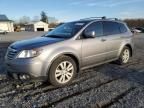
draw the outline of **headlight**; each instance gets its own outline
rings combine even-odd
[[[16,58],[29,58],[38,56],[41,52],[41,50],[37,50],[35,49],[33,50],[24,50],[19,53]]]

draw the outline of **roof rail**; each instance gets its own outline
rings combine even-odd
[[[79,20],[90,20],[103,19],[104,20],[105,19],[116,20],[116,21],[120,19],[116,18],[106,18],[106,16],[102,16],[104,17],[93,17],[81,19]]]
[[[107,19],[114,20],[120,20],[117,18],[109,18]]]
[[[79,20],[84,20],[97,19],[106,19],[106,17],[104,16],[102,17],[92,17],[81,19]]]

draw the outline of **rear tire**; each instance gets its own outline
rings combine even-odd
[[[67,56],[62,56],[58,58],[52,63],[52,64],[50,68],[49,74],[48,77],[50,83],[55,86],[60,87],[67,85],[69,85],[72,81],[75,76],[75,75],[77,71],[76,63],[75,62],[71,57]]]
[[[128,63],[130,58],[131,52],[129,47],[125,46],[122,51],[118,60],[117,61],[118,64],[122,65],[123,64],[127,64]]]

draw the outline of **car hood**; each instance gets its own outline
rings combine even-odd
[[[18,50],[25,50],[37,48],[51,44],[65,40],[62,38],[58,38],[44,37],[38,37],[36,38],[25,40],[15,42],[9,46],[12,48]]]

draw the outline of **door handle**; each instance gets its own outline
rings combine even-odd
[[[106,39],[101,39],[102,42],[106,41]]]

